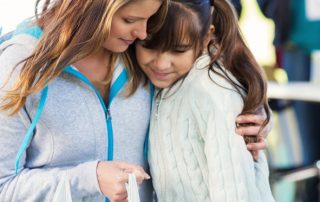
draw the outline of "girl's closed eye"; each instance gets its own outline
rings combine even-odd
[[[192,45],[181,45],[176,47],[171,51],[174,53],[178,53],[176,54],[183,53],[184,53],[192,48]]]
[[[178,53],[184,53],[188,50],[186,49],[175,49],[171,52],[176,53],[180,54]]]

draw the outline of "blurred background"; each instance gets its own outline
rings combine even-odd
[[[1,28],[2,30],[2,34],[6,33],[14,29],[17,24],[27,17],[31,17],[34,13],[34,9],[36,0],[0,0],[0,35],[1,33]]]
[[[281,202],[319,202],[319,173],[320,163],[316,162],[320,159],[320,59],[319,55],[320,45],[320,0],[231,0],[237,10],[242,31],[249,46],[259,63],[265,70],[269,81],[268,94],[270,106],[273,110],[274,126],[272,131],[268,138],[269,147],[266,152],[269,160],[270,172],[270,180],[276,201]]]
[[[259,63],[265,70],[269,83],[268,95],[270,100],[270,105],[273,111],[274,126],[268,137],[269,146],[266,152],[269,160],[270,172],[270,180],[275,198],[277,202],[319,202],[319,173],[320,163],[316,163],[320,158],[320,102],[320,0],[230,0],[237,11],[242,32],[248,45]],[[13,30],[18,23],[34,14],[35,0],[0,0],[0,36]]]

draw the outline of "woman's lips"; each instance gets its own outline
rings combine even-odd
[[[134,41],[135,40],[131,40],[121,39],[122,41],[128,45],[131,45]]]

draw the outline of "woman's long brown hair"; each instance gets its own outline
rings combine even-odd
[[[72,1],[68,0],[54,0],[56,1],[45,0],[43,3],[43,8],[39,16],[36,13],[36,19],[35,23],[43,28],[43,33],[31,56],[25,59],[20,73],[20,77],[15,84],[12,89],[8,91],[3,100],[1,107],[2,110],[10,110],[11,115],[17,113],[21,107],[25,104],[26,97],[41,90],[58,76],[59,76],[65,67],[95,52],[107,39],[109,35],[113,16],[117,10],[126,4],[132,2],[132,0],[76,0]],[[142,77],[142,73],[136,70],[125,52],[121,56],[125,62],[129,76],[129,95],[131,95],[138,87]],[[148,20],[148,32],[152,32],[158,30],[161,26],[167,12],[168,0],[161,0],[162,4],[157,13]],[[107,84],[111,82],[113,69],[109,68],[109,71],[105,80]],[[113,67],[117,54],[112,54],[108,66]],[[41,1],[37,0],[36,12],[38,6]]]

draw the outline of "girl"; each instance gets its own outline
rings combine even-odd
[[[267,202],[274,201],[270,189],[268,178],[268,164],[262,152],[256,162],[247,150],[243,137],[233,134],[236,127],[234,120],[238,114],[246,114],[255,112],[262,105],[267,115],[264,125],[268,123],[270,116],[266,94],[266,82],[261,70],[241,37],[237,24],[237,19],[227,0],[172,0],[169,9],[165,22],[160,31],[149,35],[146,40],[137,41],[135,50],[138,64],[151,81],[158,89],[154,102],[151,119],[149,149],[149,162],[155,190],[159,201],[227,201],[234,202],[238,201]]]

